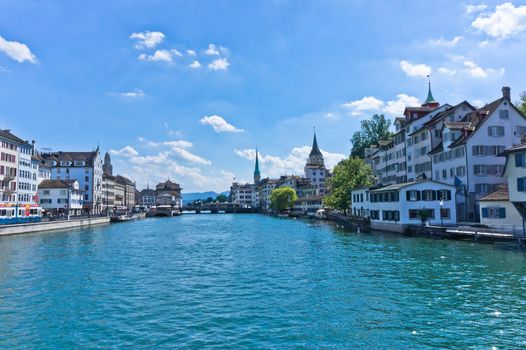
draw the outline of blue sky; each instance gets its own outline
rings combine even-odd
[[[465,99],[477,105],[499,98],[502,85],[511,86],[514,99],[526,88],[526,6],[525,2],[393,1],[105,1],[78,2],[64,1],[5,1],[0,2],[0,127],[10,129],[22,138],[36,140],[39,146],[59,150],[88,150],[100,145],[102,151],[111,150],[115,170],[137,180],[139,187],[168,177],[180,182],[185,191],[226,190],[233,178],[250,181],[253,169],[254,147],[261,151],[262,177],[301,172],[312,140],[312,127],[316,126],[319,143],[330,166],[349,153],[351,134],[358,129],[360,121],[380,112],[392,117],[398,116],[406,105],[419,103],[426,97],[426,74],[431,73],[434,97],[441,102],[455,104]]]

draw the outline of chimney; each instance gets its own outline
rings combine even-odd
[[[507,100],[510,101],[511,101],[510,92],[510,87],[504,86],[506,87],[502,87],[502,97]]]

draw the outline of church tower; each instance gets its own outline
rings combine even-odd
[[[256,185],[260,182],[261,178],[261,176],[259,166],[258,151],[256,147],[256,153],[255,168],[253,176],[254,180],[254,184],[256,184]]]
[[[431,89],[430,77],[431,76],[427,75],[428,81],[428,92],[427,97],[425,101],[422,105],[424,107],[429,107],[436,108],[440,106],[440,103],[434,99]]]
[[[325,186],[325,181],[329,175],[329,171],[325,168],[323,156],[319,148],[317,141],[316,133],[314,130],[313,144],[306,164],[304,168],[305,177],[315,186],[319,195],[326,195]]]
[[[113,175],[113,169],[110,156],[108,152],[105,153],[105,154],[103,166],[103,173],[109,175]]]

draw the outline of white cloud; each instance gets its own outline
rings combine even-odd
[[[219,48],[214,44],[209,44],[208,48],[205,52],[206,55],[220,55]]]
[[[137,150],[130,146],[126,146],[118,150],[113,150],[113,149],[109,151],[110,154],[119,156],[128,157],[134,157],[139,155],[137,154],[139,154]]]
[[[201,63],[199,61],[195,60],[190,64],[189,63],[189,67],[192,68],[199,68],[201,67]]]
[[[227,70],[230,64],[226,58],[219,58],[221,59],[216,59],[209,64],[208,65],[208,69],[214,71],[223,70]]]
[[[388,101],[384,110],[387,113],[395,116],[399,116],[403,114],[405,108],[411,106],[421,106],[420,101],[415,97],[407,95],[402,93],[397,95],[397,100]]]
[[[176,50],[167,50],[161,49],[163,50],[156,50],[153,55],[141,54],[138,58],[139,60],[148,61],[157,61],[172,62],[172,57],[178,53],[181,54]]]
[[[188,56],[196,56],[196,52],[193,50],[188,50],[186,51]]]
[[[467,59],[464,63],[466,73],[470,76],[476,78],[485,78],[489,76],[490,75],[502,75],[506,72],[504,68],[497,69],[487,68],[483,68],[478,65],[474,62]]]
[[[145,96],[145,93],[140,89],[134,89],[133,91],[123,92],[117,93],[113,95],[115,95],[126,98],[140,98]]]
[[[137,49],[152,48],[156,46],[164,40],[165,36],[162,32],[156,32],[146,31],[138,33],[131,33],[130,38],[138,40],[135,46]]]
[[[284,157],[265,155],[259,152],[259,159],[262,170],[263,176],[267,177],[278,177],[282,175],[298,175],[303,174],[303,169],[308,158],[311,148],[310,146],[294,147],[289,154]],[[333,153],[322,150],[321,151],[324,157],[325,163],[327,168],[331,169],[339,162],[347,156],[337,153]],[[235,149],[234,153],[241,157],[253,161],[255,160],[255,149]]]
[[[361,111],[372,110],[378,110],[382,108],[384,104],[384,102],[372,96],[366,96],[359,100],[351,101],[343,104],[342,107],[346,108],[351,109],[355,112]]]
[[[455,37],[449,40],[445,39],[446,38],[441,37],[437,39],[429,39],[427,42],[428,45],[434,47],[452,47],[458,44],[463,38],[462,36],[455,36]]]
[[[506,38],[526,30],[526,5],[515,7],[512,3],[508,2],[496,6],[494,13],[483,13],[477,16],[477,17],[472,23],[473,27],[493,37],[500,38]]]
[[[467,14],[469,14],[476,13],[484,11],[487,7],[487,5],[483,3],[481,4],[475,5],[477,4],[471,4],[465,5],[465,10]]]
[[[452,76],[456,75],[456,73],[457,73],[455,69],[451,69],[446,67],[440,67],[439,69],[438,67],[438,72],[445,75]]]
[[[36,64],[37,60],[36,56],[32,53],[28,46],[22,43],[15,41],[9,41],[0,36],[0,52],[2,52],[12,59],[20,63],[27,61]]]
[[[423,64],[413,64],[407,61],[403,61],[405,60],[399,62],[401,68],[408,76],[415,77],[425,77],[430,74],[431,74],[432,70],[430,66]]]
[[[193,146],[192,143],[185,140],[177,140],[173,141],[165,141],[153,142],[156,146],[160,148],[158,152],[153,154],[140,154],[136,149],[131,146],[126,146],[119,150],[110,150],[110,153],[117,157],[116,166],[121,168],[119,172],[137,182],[140,188],[145,187],[148,182],[151,186],[159,182],[164,181],[169,178],[180,183],[187,191],[200,190],[208,190],[225,191],[229,186],[234,176],[231,172],[224,170],[216,172],[212,169],[203,170],[198,166],[211,164],[211,162],[190,152],[189,149]],[[191,163],[193,165],[185,165],[180,163],[180,161]]]
[[[0,72],[5,73],[7,73],[12,72],[10,70],[1,66],[0,67]]]
[[[219,133],[226,132],[234,132],[232,133],[244,132],[244,130],[236,127],[228,123],[225,119],[220,116],[216,115],[213,115],[209,116],[205,116],[199,121],[203,125],[211,125],[215,132]]]
[[[343,108],[350,109],[352,116],[363,116],[364,111],[375,111],[379,113],[387,113],[391,115],[401,115],[407,106],[420,106],[419,100],[415,97],[403,94],[398,94],[396,99],[385,102],[372,96],[368,96],[358,100],[345,103],[342,106]]]

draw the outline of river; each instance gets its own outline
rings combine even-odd
[[[320,222],[283,219],[259,215],[201,214],[162,219],[146,219],[141,221],[68,231],[5,237],[0,238],[0,349],[134,348],[138,349],[186,348],[261,349],[308,348],[368,348],[372,349],[415,348],[526,348],[526,254],[515,247],[467,242],[404,237],[394,234],[355,234]]]

